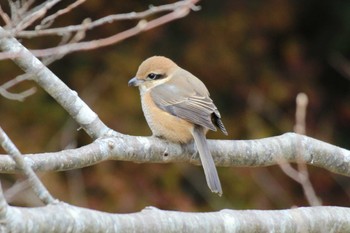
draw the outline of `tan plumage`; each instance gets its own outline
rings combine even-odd
[[[227,135],[226,130],[221,120],[220,114],[210,97],[207,89],[203,83],[196,77],[187,71],[181,68],[169,59],[161,56],[155,56],[145,60],[140,66],[135,77],[129,81],[129,86],[138,86],[140,90],[142,108],[146,119],[154,135],[175,142],[182,143],[186,143],[194,140],[200,155],[201,160],[209,188],[215,193],[222,194],[222,190],[214,162],[210,153],[205,136],[209,129],[216,131],[216,127],[219,127],[223,133]]]

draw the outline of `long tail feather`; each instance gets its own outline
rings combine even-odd
[[[216,167],[209,149],[206,138],[205,137],[204,130],[202,126],[195,126],[193,132],[192,132],[197,148],[198,149],[201,161],[204,171],[207,183],[212,192],[217,193],[218,193],[220,197],[222,194],[222,189],[221,185],[216,168]]]

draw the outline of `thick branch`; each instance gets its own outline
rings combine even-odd
[[[6,229],[10,232],[123,232],[234,232],[282,232],[350,232],[350,209],[342,207],[307,207],[284,210],[265,211],[255,210],[222,210],[218,212],[202,213],[191,213],[172,211],[165,211],[150,207],[147,208],[138,213],[126,214],[109,214],[92,210],[76,207],[62,203],[55,205],[50,205],[38,208],[30,208],[8,207],[6,218],[2,222],[6,221]]]
[[[252,140],[209,140],[209,145],[216,164],[218,166],[242,166],[246,167],[267,166],[274,165],[281,161],[296,162],[304,161],[308,164],[320,167],[339,174],[350,176],[350,151],[309,137],[292,133],[287,133],[280,136],[262,139]],[[25,155],[27,160],[32,166],[33,169],[39,171],[56,171],[69,170],[89,166],[105,160],[115,160],[130,161],[138,163],[159,163],[182,162],[189,162],[197,165],[200,164],[198,156],[194,156],[195,151],[193,144],[183,145],[175,144],[152,137],[137,137],[125,135],[117,137],[99,139],[88,145],[80,148],[61,151],[53,153],[31,154]],[[16,166],[10,157],[3,155],[0,158],[0,172],[5,173],[11,173],[16,172]],[[304,153],[298,154],[299,150]]]

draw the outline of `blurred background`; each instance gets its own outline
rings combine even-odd
[[[201,10],[190,14],[184,18],[138,35],[115,45],[87,52],[78,52],[68,55],[49,66],[52,71],[80,95],[108,126],[124,134],[149,136],[151,133],[143,116],[138,90],[127,86],[127,81],[135,75],[138,66],[145,58],[155,55],[167,56],[202,80],[207,86],[222,115],[223,121],[229,133],[228,138],[219,133],[209,133],[208,138],[225,139],[255,139],[279,135],[293,130],[295,119],[295,97],[300,92],[306,93],[310,99],[307,111],[306,135],[349,149],[350,123],[350,44],[350,1],[336,1],[312,0],[304,1],[282,0],[222,0],[222,1],[200,1]],[[39,174],[42,180],[55,197],[72,204],[110,212],[136,212],[149,205],[164,209],[188,211],[213,211],[225,208],[242,209],[278,209],[309,205],[300,185],[284,174],[278,166],[259,168],[218,168],[224,193],[222,198],[209,192],[201,167],[185,164],[136,164],[131,162],[109,161],[79,170]],[[78,127],[69,116],[51,97],[38,87],[38,92],[21,103],[0,97],[0,124],[23,153],[47,152],[82,146],[92,141],[83,131],[77,131]],[[95,19],[112,14],[146,10],[150,4],[159,5],[175,1],[125,1],[89,0],[71,13],[61,18],[53,26],[77,24],[87,17]],[[309,167],[310,179],[316,193],[324,205],[350,206],[350,178],[337,175],[316,167]],[[33,206],[39,203],[23,181],[7,191],[8,200],[15,205]],[[137,21],[120,21],[88,32],[87,39],[106,37],[135,25]],[[0,61],[0,85],[22,73],[17,66],[10,61]],[[57,43],[57,38],[22,39],[22,43],[30,48],[47,48]],[[5,190],[23,178],[18,175],[3,175],[1,179]],[[37,85],[33,82],[27,81],[10,90],[16,92]]]

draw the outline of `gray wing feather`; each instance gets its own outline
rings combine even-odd
[[[212,121],[212,115],[215,114],[218,119],[220,115],[212,100],[210,99],[208,90],[200,80],[185,70],[180,70],[168,81],[153,88],[151,92],[151,97],[157,106],[173,115],[193,123],[210,129],[216,131],[216,128]],[[181,85],[181,89],[177,87]]]

